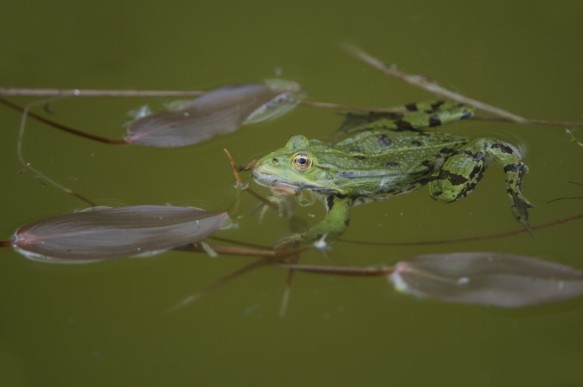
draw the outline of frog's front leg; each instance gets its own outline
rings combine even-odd
[[[327,211],[325,218],[319,223],[315,225],[302,235],[302,239],[306,241],[313,241],[322,238],[333,239],[339,237],[347,230],[350,219],[350,209],[352,201],[350,198],[344,196],[332,195],[324,198]]]
[[[528,209],[532,206],[522,193],[521,188],[522,179],[528,168],[521,160],[521,156],[517,149],[510,144],[493,139],[481,138],[469,142],[465,147],[460,149],[453,155],[449,156],[432,181],[428,185],[432,197],[437,200],[448,202],[454,201],[464,197],[471,192],[480,180],[486,167],[489,157],[499,162],[503,167],[506,176],[505,180],[507,191],[512,203],[512,210],[517,220],[526,228],[530,230],[528,222]]]
[[[302,242],[313,242],[319,239],[324,238],[328,240],[336,238],[342,235],[347,229],[350,219],[350,208],[352,204],[352,200],[344,196],[333,195],[323,198],[327,209],[327,213],[324,219],[319,223],[313,226],[305,232],[300,234],[293,234],[283,238],[274,244],[275,249],[279,249],[295,245]]]

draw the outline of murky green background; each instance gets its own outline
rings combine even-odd
[[[414,299],[395,293],[384,279],[297,275],[286,317],[277,316],[287,272],[272,266],[255,271],[188,307],[169,314],[166,310],[176,302],[253,260],[249,258],[170,253],[147,259],[131,259],[80,266],[50,265],[32,262],[5,248],[0,259],[0,386],[213,386],[384,385],[407,386],[583,386],[583,300],[513,311],[455,305]],[[206,89],[225,84],[264,80],[277,74],[302,84],[312,100],[360,105],[386,106],[431,98],[428,94],[385,77],[355,60],[339,47],[346,40],[411,72],[429,74],[446,86],[527,117],[582,120],[583,3],[575,1],[447,1],[376,2],[372,1],[248,2],[83,2],[79,1],[13,1],[2,6],[0,78],[1,86],[124,89]],[[25,158],[49,176],[105,205],[156,204],[194,205],[210,209],[226,209],[236,200],[233,179],[222,149],[227,146],[241,164],[282,145],[292,133],[324,138],[340,124],[340,118],[332,111],[301,108],[277,121],[249,126],[235,134],[190,148],[165,150],[125,146],[110,147],[63,134],[37,123],[28,124],[24,146]],[[432,201],[425,190],[355,209],[347,238],[371,241],[416,241],[480,235],[519,227],[512,218],[500,168],[493,167],[470,198],[448,206]],[[530,171],[524,183],[527,196],[538,206],[532,211],[532,224],[540,224],[582,211],[582,200],[548,201],[563,196],[583,196],[582,181],[583,149],[568,141],[562,128],[462,122],[447,131],[497,136],[525,147]],[[400,248],[336,244],[329,252],[304,254],[303,263],[359,266],[394,262],[412,255],[429,252],[490,250],[537,256],[583,269],[580,220],[523,236],[478,243]],[[0,107],[1,182],[0,238],[7,240],[18,225],[84,207],[80,202],[22,172],[15,155],[20,115]],[[145,101],[88,98],[52,103],[56,121],[109,136],[122,137],[126,113]],[[243,198],[240,227],[223,236],[266,244],[285,234],[287,224],[270,211],[260,222],[250,195]],[[321,216],[321,207],[313,206],[306,211]],[[12,98],[21,104],[35,99]]]

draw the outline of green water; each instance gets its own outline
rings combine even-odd
[[[384,279],[296,275],[286,317],[278,317],[287,272],[272,266],[255,271],[185,308],[168,314],[167,309],[180,300],[254,259],[250,258],[170,253],[147,259],[130,259],[83,266],[50,265],[32,262],[5,248],[0,263],[0,386],[223,386],[230,385],[253,386],[387,386],[583,386],[583,298],[560,304],[512,311],[418,300],[395,293]],[[368,106],[388,106],[431,98],[428,94],[380,75],[343,52],[339,44],[347,40],[411,72],[429,74],[446,86],[526,117],[572,120],[582,120],[583,2],[504,1],[396,2],[231,2],[118,2],[114,4],[67,1],[20,1],[2,5],[0,85],[20,87],[135,89],[207,89],[225,84],[264,80],[277,74],[302,84],[312,100]],[[27,127],[24,149],[26,159],[50,177],[104,205],[159,204],[190,205],[219,210],[232,206],[237,194],[223,148],[227,147],[241,164],[282,145],[292,133],[325,138],[342,121],[334,112],[301,107],[280,120],[247,127],[233,135],[189,148],[164,150],[125,146],[110,147],[70,136],[32,122]],[[473,236],[517,228],[504,189],[502,171],[493,166],[471,197],[447,206],[433,201],[424,189],[412,194],[354,209],[348,239],[374,241],[415,241]],[[447,129],[461,134],[497,136],[524,147],[530,171],[524,182],[526,196],[538,206],[531,211],[534,226],[582,211],[582,200],[547,201],[559,197],[583,195],[582,181],[583,149],[568,141],[562,128],[464,122]],[[395,262],[408,256],[428,252],[489,250],[537,256],[583,269],[580,221],[517,237],[485,242],[416,247],[374,247],[340,243],[324,253],[305,253],[302,263],[361,266]],[[18,226],[41,218],[82,208],[84,204],[22,172],[15,153],[20,115],[2,107],[0,111],[2,206],[0,213],[0,239],[7,239]],[[146,101],[88,98],[53,102],[54,120],[104,135],[122,137],[126,112]],[[287,233],[285,222],[269,211],[260,222],[253,197],[242,196],[240,228],[222,234],[226,237],[266,244]],[[11,98],[18,103],[32,102],[34,98]],[[305,210],[321,217],[320,206]]]

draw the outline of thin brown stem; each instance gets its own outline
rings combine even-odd
[[[231,169],[232,167],[232,172],[236,180],[237,184],[239,188],[243,189],[248,185],[244,183],[239,174],[239,169],[234,160],[231,154],[228,150],[228,149],[225,148],[223,149],[230,163]]]
[[[402,108],[394,108],[372,107],[367,107],[351,105],[340,104],[327,102],[309,101],[304,101],[300,102],[301,107],[302,106],[333,110],[339,111],[354,112],[356,111],[361,112],[389,113],[396,114],[401,114],[406,112],[406,110]]]
[[[106,90],[84,89],[63,89],[9,88],[0,88],[0,96],[23,96],[46,97],[140,97],[153,98],[176,97],[196,97],[202,95],[205,91],[150,90]],[[458,94],[437,86],[448,93],[458,96],[452,100],[473,106],[480,110],[495,114],[497,117],[479,118],[479,120],[509,122],[534,125],[569,126],[582,127],[583,121],[570,121],[535,119],[527,119]],[[391,113],[396,114],[403,113],[402,109],[396,108],[374,107],[359,106],[317,101],[301,101],[300,106],[341,111],[364,112]],[[397,78],[445,98],[452,99],[426,87],[423,83],[438,85],[427,78],[416,75],[410,75],[388,66],[377,60],[377,64],[381,64],[384,70],[391,72],[393,77],[395,72],[399,74]],[[50,120],[45,119],[45,123],[52,125]],[[490,112],[485,106],[495,110]],[[33,117],[38,119],[33,113],[29,113]],[[425,81],[419,84],[420,80]]]
[[[71,195],[87,204],[91,207],[93,207],[97,206],[97,203],[83,195],[77,192],[72,190],[65,187],[64,192]]]
[[[7,96],[24,96],[47,97],[154,97],[158,98],[169,97],[194,97],[199,96],[205,92],[201,91],[184,91],[144,90],[114,90],[92,89],[65,89],[43,88],[18,88],[2,87],[0,90],[0,95]]]
[[[288,307],[290,298],[293,281],[295,275],[295,271],[289,269],[281,301],[279,313],[280,317],[284,317],[287,312]],[[290,263],[295,264],[299,261],[300,255],[299,253],[293,255],[290,259]]]
[[[251,189],[247,183],[244,183],[238,172],[239,168],[234,160],[234,159],[228,150],[224,148],[224,152],[225,152],[229,160],[231,168],[237,183],[237,186],[241,189],[247,192],[260,201],[264,204],[274,209],[278,209],[276,205],[272,202],[258,193]],[[241,170],[246,170],[252,168],[254,161]]]
[[[555,120],[533,119],[525,119],[525,121],[518,124],[552,126],[577,126],[575,127],[583,126],[583,122],[579,121],[569,121]],[[501,122],[514,123],[518,123],[507,118],[501,117],[473,117],[470,119],[477,121]]]
[[[382,276],[391,274],[395,269],[392,267],[351,267],[333,266],[313,265],[299,264],[281,263],[277,265],[290,270],[318,274],[328,274],[350,276]]]
[[[234,280],[256,269],[271,263],[271,259],[265,258],[261,258],[246,265],[235,271],[234,271],[214,282],[205,288],[183,299],[168,309],[168,313],[184,307],[193,302],[222,287]]]
[[[227,243],[233,244],[239,246],[243,246],[250,247],[258,249],[269,249],[269,247],[264,246],[257,244],[235,240],[228,238],[221,237],[215,236],[210,236],[209,239],[222,242]]]
[[[0,98],[0,103],[4,104],[4,105],[24,114],[25,113],[30,117],[36,120],[44,123],[55,128],[77,136],[89,139],[95,141],[112,145],[117,145],[128,144],[124,139],[112,139],[96,135],[75,129],[56,122],[39,115],[28,110],[3,98]]]
[[[300,253],[307,250],[311,249],[311,245],[293,249],[285,249],[275,250],[268,248],[240,246],[210,245],[210,248],[217,253],[220,254],[235,256],[253,256],[257,257],[270,258],[274,260],[282,260],[286,258]],[[205,253],[206,251],[202,246],[191,244],[174,248],[173,250],[180,251],[188,251]]]
[[[7,241],[0,241],[0,247],[13,247],[14,243],[13,241],[9,240]]]
[[[474,107],[479,110],[519,123],[524,123],[528,120],[524,118],[496,107],[451,91],[439,85],[434,81],[424,76],[411,74],[398,70],[395,65],[388,65],[368,53],[357,46],[346,44],[345,49],[356,58],[369,65],[384,74],[427,91],[440,97]]]
[[[239,256],[248,256],[270,258],[274,258],[277,256],[273,250],[263,249],[259,249],[247,247],[239,246],[218,246],[212,245],[211,248],[214,251],[219,254]],[[188,251],[205,253],[207,251],[199,245],[188,245],[186,246],[182,246],[172,249],[179,251]]]
[[[479,236],[460,238],[410,242],[386,242],[362,241],[343,239],[337,240],[340,242],[355,244],[368,245],[395,246],[412,246],[433,245],[437,245],[459,243],[479,241],[505,238],[525,233],[530,233],[530,230],[521,228],[520,229],[483,235]],[[536,226],[531,227],[532,232],[533,231],[539,230],[566,223],[583,218],[583,212],[575,215],[563,218]]]
[[[570,196],[566,197],[560,197],[547,201],[547,204],[553,203],[558,201],[569,200],[578,200],[583,199],[583,196]]]

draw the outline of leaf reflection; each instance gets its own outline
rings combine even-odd
[[[269,82],[265,85],[257,84],[246,84],[222,87],[205,93],[193,101],[174,106],[171,110],[147,115],[132,122],[128,128],[128,134],[125,140],[129,143],[158,147],[176,147],[190,145],[202,142],[216,135],[234,132],[243,124],[259,122],[282,114],[293,108],[299,101],[299,85],[286,81],[278,80]]]
[[[388,277],[398,290],[408,294],[435,299],[443,301],[504,307],[520,307],[545,303],[558,302],[583,295],[583,272],[567,266],[531,257],[500,253],[482,252],[460,252],[442,254],[420,255],[398,263]]]
[[[15,232],[12,245],[17,251],[30,259],[48,262],[83,262],[118,258],[139,255],[150,255],[184,245],[201,241],[218,229],[224,224],[229,216],[224,212],[211,212],[191,207],[141,205],[115,208],[93,208],[80,212],[53,217],[23,226]]]

